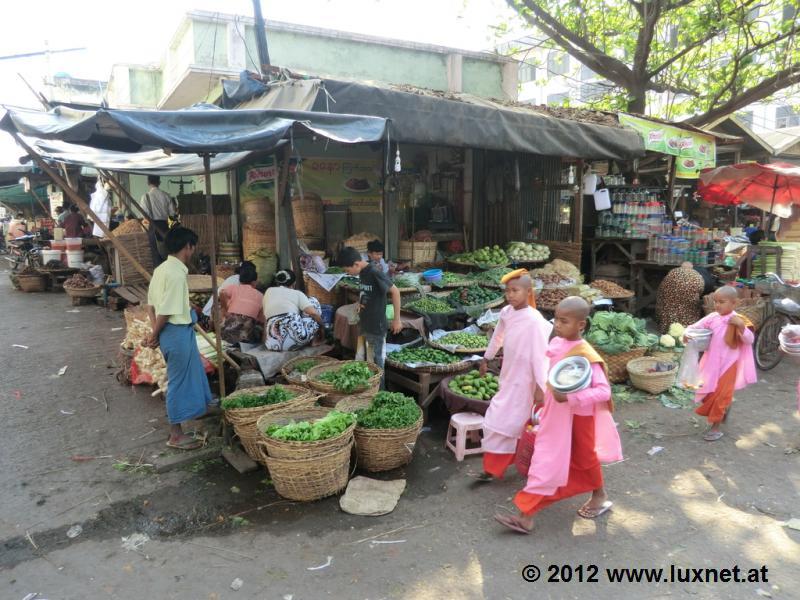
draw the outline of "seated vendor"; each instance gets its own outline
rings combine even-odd
[[[319,301],[293,288],[296,278],[292,270],[280,270],[274,277],[274,287],[269,288],[264,295],[263,312],[266,320],[265,343],[268,350],[283,352],[298,350],[312,343],[318,335],[321,340],[324,329]]]
[[[400,271],[408,267],[408,263],[398,264],[384,260],[385,246],[380,240],[376,239],[367,243],[367,254],[361,257],[368,263],[385,274],[394,275],[395,271]]]
[[[226,286],[219,291],[220,308],[223,319],[221,335],[223,340],[232,344],[237,344],[243,342],[257,344],[263,339],[263,328],[265,320],[263,310],[263,294],[255,289],[257,281],[257,272],[255,266],[248,262],[241,267],[239,274],[239,283]]]

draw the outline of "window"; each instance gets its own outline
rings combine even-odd
[[[581,102],[589,103],[599,101],[604,94],[605,90],[604,86],[594,83],[582,83],[579,88],[579,98]]]
[[[536,67],[529,63],[525,62],[521,62],[519,65],[518,77],[519,83],[524,83],[534,81],[536,78]]]
[[[678,25],[670,25],[668,32],[668,43],[671,48],[677,48],[678,44]]]
[[[551,94],[547,96],[547,104],[550,105],[562,106],[568,98],[568,94],[564,93],[558,93],[556,94]]]
[[[737,118],[744,124],[752,129],[753,123],[754,115],[753,111],[743,111],[736,114]]]
[[[558,75],[562,75],[567,73],[569,65],[569,58],[567,54],[553,50],[548,53],[547,66],[549,76]]]
[[[797,14],[797,9],[792,3],[788,3],[783,6],[783,21],[790,21],[794,20]]]
[[[782,106],[777,108],[776,109],[775,117],[776,119],[776,129],[800,126],[800,114],[796,113],[791,106]]]
[[[597,74],[585,65],[581,64],[580,75],[580,81],[588,81],[597,78]]]
[[[752,23],[758,19],[760,11],[760,6],[757,5],[753,8],[749,10],[746,16],[746,21]]]

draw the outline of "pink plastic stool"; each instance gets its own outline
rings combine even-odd
[[[445,442],[445,446],[453,451],[457,461],[463,461],[465,456],[475,454],[483,453],[482,446],[468,449],[466,446],[468,436],[472,440],[482,428],[484,419],[482,415],[472,412],[462,412],[452,415],[449,425]]]

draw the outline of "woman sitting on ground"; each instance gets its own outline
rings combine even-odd
[[[249,262],[244,262],[240,268],[239,275],[239,283],[224,286],[219,292],[220,307],[223,320],[221,333],[223,340],[233,344],[237,344],[243,342],[257,344],[263,339],[265,318],[262,310],[263,302],[263,295],[255,287],[257,280],[257,274],[255,266]]]
[[[268,350],[284,352],[298,350],[312,343],[317,335],[322,334],[324,326],[321,315],[321,306],[316,298],[310,298],[300,291],[293,289],[296,279],[292,270],[282,270],[277,272],[274,279],[275,286],[268,289],[264,295],[263,310],[266,320],[265,344]]]

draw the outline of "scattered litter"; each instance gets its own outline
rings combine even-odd
[[[777,446],[771,443],[765,441],[765,442],[762,443],[767,446],[772,448],[776,448]]]
[[[30,593],[23,597],[22,600],[47,600],[45,599],[40,597],[40,593],[36,592],[37,593]]]
[[[307,570],[311,571],[320,570],[326,568],[332,564],[332,561],[333,557],[328,555],[326,563],[323,564],[318,566],[312,567],[308,567]]]
[[[243,585],[243,580],[239,578],[236,578],[231,582],[230,587],[232,590],[237,591],[241,589]]]
[[[756,594],[759,596],[768,598],[772,598],[772,594],[769,592],[761,588],[756,589]]]
[[[114,332],[123,330],[123,327],[115,327],[110,329],[112,330],[110,331]]]
[[[72,309],[65,312],[70,313],[80,313],[80,310],[78,309]],[[65,327],[66,330],[69,327]],[[71,328],[70,326],[69,328]]]
[[[66,372],[68,368],[68,366],[63,366],[58,372],[57,374],[59,377],[64,375]]]
[[[75,411],[67,411],[62,409],[60,412],[61,414],[70,416],[75,414]]]
[[[22,398],[22,394],[21,390],[13,390],[14,399],[19,400]]]
[[[427,471],[431,473],[436,471],[442,468],[441,467],[441,466],[435,466]]]
[[[29,349],[29,347],[24,345],[16,344],[12,344],[12,347],[16,348],[25,349],[25,350]]]
[[[717,502],[721,502],[722,498],[725,496],[725,492],[724,492],[718,496],[717,501]]]
[[[406,486],[405,479],[382,481],[360,476],[350,480],[344,495],[340,499],[340,508],[345,512],[352,514],[364,516],[378,516],[390,513],[394,510]]]
[[[69,458],[75,462],[85,462],[97,459],[104,459],[113,458],[113,455],[92,456],[82,455],[74,455]]]
[[[150,541],[148,534],[139,533],[135,533],[129,536],[121,538],[122,542],[122,548],[128,551],[139,551],[143,545]]]
[[[374,540],[370,542],[370,546],[373,546],[379,544],[393,544],[404,543],[408,541],[406,540]]]
[[[291,594],[287,594],[283,596],[283,600],[293,600],[293,595]]]
[[[789,528],[795,530],[800,531],[800,519],[796,518],[792,518],[787,521],[779,523],[781,525]]]
[[[429,426],[425,426],[420,429],[421,433],[426,433],[431,431],[431,427]]]
[[[236,486],[232,486],[230,489],[231,493],[237,494],[240,493],[240,488]]]
[[[82,526],[78,524],[70,527],[66,534],[68,538],[73,539],[77,537],[81,534],[83,530]]]
[[[659,453],[664,450],[664,447],[658,446],[653,446],[650,450],[646,451],[649,456],[653,456]]]

